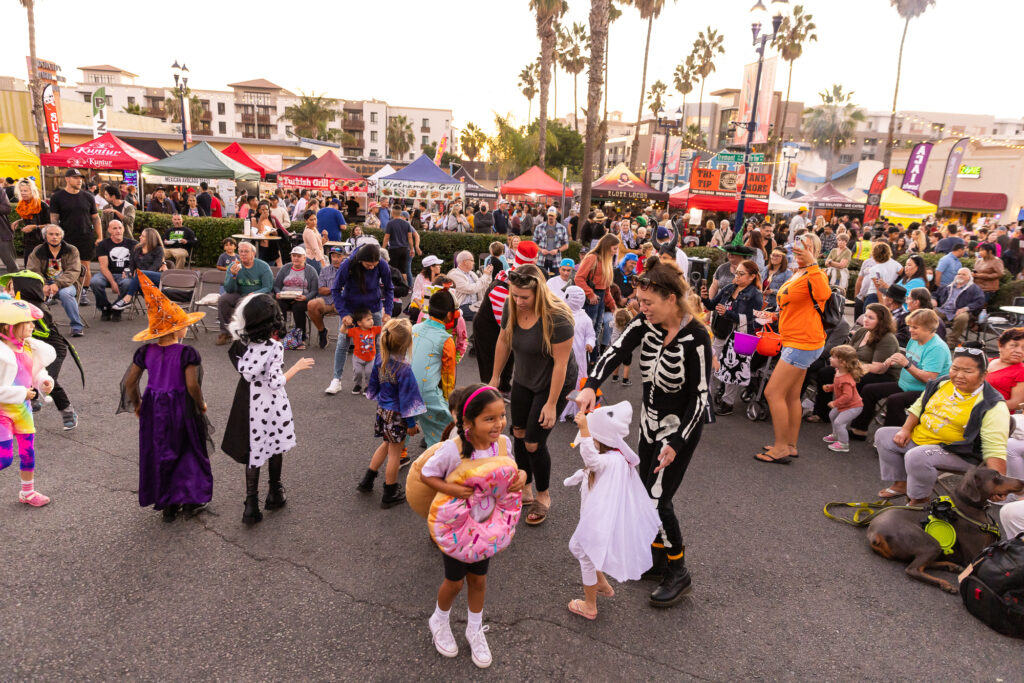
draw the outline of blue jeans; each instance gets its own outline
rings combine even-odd
[[[105,311],[111,306],[106,294],[106,289],[110,286],[105,276],[101,273],[97,273],[92,276],[89,286],[95,297],[96,305],[101,311]],[[114,274],[114,279],[118,286],[119,291],[123,291],[124,284],[130,280],[122,274]]]
[[[129,296],[133,297],[139,294],[141,287],[138,276],[137,274],[124,282],[127,284],[121,288],[121,296],[119,299]],[[140,271],[146,274],[155,286],[159,286],[161,278],[161,273],[156,271]]]
[[[602,338],[605,307],[604,295],[606,290],[596,290],[595,288],[594,292],[598,300],[596,304],[585,303],[583,309],[594,325],[595,337],[598,341]],[[596,345],[590,355],[589,361],[592,363],[596,362],[598,355],[598,345]]]
[[[322,266],[318,261],[311,259],[307,259],[306,263],[307,263],[317,271],[318,275],[321,271]]]
[[[76,289],[73,285],[59,289],[57,295],[70,321],[70,325],[72,332],[81,332],[85,326],[80,315]]]
[[[603,325],[604,327],[602,336],[598,339],[598,343],[604,346],[609,346],[611,342],[612,329],[614,320],[614,313],[606,311],[603,315]]]
[[[333,374],[334,379],[341,380],[343,376],[350,338],[344,335],[343,328],[339,327],[339,336],[335,352]],[[381,326],[382,322],[382,311],[376,311],[372,313],[374,326]],[[376,357],[380,358],[379,343],[379,338],[378,336],[376,353]]]

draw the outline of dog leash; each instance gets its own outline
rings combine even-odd
[[[830,502],[825,505],[823,511],[824,515],[831,520],[859,527],[867,526],[876,515],[885,510],[901,510],[924,511],[931,507],[905,505],[899,506],[883,501],[874,502]],[[989,524],[975,520],[967,516],[953,504],[952,510],[957,516],[985,532],[1000,537],[1000,530],[998,524]],[[854,508],[852,519],[833,514],[830,509],[845,507]]]

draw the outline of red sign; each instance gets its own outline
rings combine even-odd
[[[771,180],[771,174],[765,173],[747,173],[741,183],[740,172],[718,169],[694,168],[691,177],[690,193],[694,194],[736,198],[738,190],[745,185],[746,191],[746,196],[766,200],[769,195]]]
[[[44,115],[50,152],[56,152],[60,150],[60,126],[59,95],[52,84],[47,84],[43,90],[42,98]]]
[[[869,193],[866,202],[863,220],[864,224],[871,223],[878,219],[880,211],[880,205],[881,195],[886,186],[888,173],[888,169],[881,169],[874,177],[869,189]]]

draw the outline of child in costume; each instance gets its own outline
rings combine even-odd
[[[455,359],[456,365],[460,363],[468,347],[468,335],[465,320],[461,310],[456,308],[450,321],[445,323],[445,327],[455,342]],[[442,289],[451,289],[454,285],[454,281],[444,275],[439,275],[425,289],[426,298],[422,305],[422,310],[418,315],[416,322],[422,322],[429,318],[429,297]]]
[[[857,384],[864,375],[864,370],[859,360],[856,349],[852,346],[843,344],[835,347],[830,352],[830,364],[836,370],[833,384],[822,385],[822,391],[833,392],[833,400],[828,403],[832,432],[822,439],[828,444],[829,450],[836,452],[849,452],[849,443],[848,426],[863,410],[863,401],[857,390]]]
[[[301,358],[288,371],[283,371],[284,348],[278,339],[286,333],[284,317],[276,301],[268,294],[250,294],[240,300],[228,330],[236,340],[229,349],[229,357],[241,376],[237,385],[221,448],[232,458],[246,466],[246,495],[242,521],[246,524],[255,524],[262,520],[259,504],[258,489],[261,466],[269,460],[269,491],[263,507],[268,510],[279,509],[286,504],[281,477],[284,453],[296,445],[293,416],[285,388],[286,383],[299,372],[313,367],[314,359]]]
[[[621,307],[615,311],[613,321],[611,327],[612,333],[611,344],[619,338],[632,321],[635,316],[631,310],[625,307]],[[632,359],[631,357],[620,365],[622,372],[622,386],[631,386],[630,373],[630,368]],[[613,373],[611,378],[613,382],[618,381],[618,367]]]
[[[573,314],[575,323],[575,332],[572,346],[579,374],[579,388],[583,385],[588,375],[587,372],[589,355],[596,346],[596,335],[591,318],[583,311],[583,307],[586,302],[586,295],[583,289],[575,285],[566,286],[563,294],[568,305]],[[566,421],[575,415],[578,409],[575,401],[569,400],[566,405],[560,417],[560,421]]]
[[[372,313],[368,309],[364,308],[354,312],[352,316],[354,325],[347,330],[347,335],[352,341],[354,347],[352,364],[353,374],[353,387],[351,392],[354,396],[362,393],[367,385],[377,353],[376,346],[376,339],[381,333],[381,326],[375,326]]]
[[[408,319],[393,318],[384,325],[381,337],[381,357],[374,363],[366,396],[377,401],[374,435],[384,440],[373,454],[368,468],[356,489],[363,493],[371,493],[379,469],[386,459],[384,491],[380,506],[386,509],[402,503],[406,498],[397,481],[401,457],[407,435],[415,435],[419,430],[416,417],[427,412],[413,370],[406,358],[412,343],[412,328]]]
[[[660,524],[658,515],[636,470],[639,458],[626,443],[632,418],[632,405],[626,401],[598,408],[588,415],[580,411],[575,418],[579,431],[576,439],[585,467],[563,481],[566,486],[581,485],[580,521],[569,543],[570,550],[580,563],[584,587],[584,600],[574,599],[567,604],[571,612],[591,620],[597,617],[597,595],[611,597],[615,593],[603,574],[609,574],[618,581],[636,580],[653,565],[648,539],[658,532]]]
[[[503,433],[506,423],[504,399],[496,389],[480,383],[456,391],[460,403],[455,421],[457,432],[462,444],[461,450],[454,440],[445,441],[421,469],[421,480],[435,491],[467,500],[474,494],[473,488],[445,480],[466,459],[494,458],[498,453],[498,440],[503,440],[503,451],[510,454],[512,447],[510,439]],[[472,660],[477,667],[486,668],[493,661],[485,635],[488,627],[482,625],[482,614],[486,593],[486,578],[490,557],[470,564],[443,554],[444,578],[437,595],[435,610],[428,622],[435,648],[444,657],[455,657],[459,652],[450,625],[450,612],[453,602],[462,589],[465,580],[468,584],[468,620],[465,634],[471,648]],[[526,482],[526,473],[520,469],[515,483],[508,488],[511,493],[521,491]],[[485,521],[494,509],[473,508],[471,513],[477,521]]]
[[[134,336],[133,341],[157,341],[138,348],[122,382],[122,398],[118,413],[131,410],[139,418],[139,505],[163,511],[164,522],[173,522],[180,508],[192,516],[206,508],[212,497],[213,481],[207,446],[209,436],[205,403],[201,388],[202,374],[201,358],[195,348],[181,343],[190,326],[205,316],[203,312],[186,313],[154,286],[144,273],[139,273],[140,285],[146,300],[149,326]],[[139,386],[143,371],[149,372],[145,393],[140,395]]]
[[[456,309],[454,298],[448,290],[442,288],[431,295],[428,304],[429,318],[412,327],[412,341],[411,364],[426,411],[419,419],[427,448],[441,441],[443,432],[451,420],[447,400],[455,385],[456,352],[454,340],[445,327]]]
[[[15,442],[18,450],[21,485],[18,501],[33,507],[45,506],[51,499],[34,489],[35,454],[34,444],[35,427],[30,401],[41,393],[47,394],[53,389],[53,381],[45,368],[57,357],[51,346],[33,338],[34,321],[43,318],[43,312],[32,304],[8,297],[0,300],[0,372],[0,470],[12,465]]]

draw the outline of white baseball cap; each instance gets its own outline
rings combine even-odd
[[[290,253],[293,254],[300,254],[304,256],[306,256],[306,251],[304,247],[302,246],[297,246],[292,249]]]
[[[428,267],[436,265],[442,265],[443,263],[442,259],[441,259],[435,255],[428,255],[421,261],[422,267]]]

